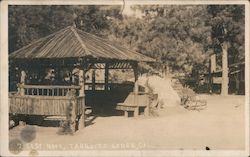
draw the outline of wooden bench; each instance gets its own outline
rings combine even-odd
[[[139,114],[140,109],[144,109],[144,115],[148,116],[149,114],[149,110],[150,100],[149,95],[148,93],[144,93],[140,92],[141,93],[136,94],[132,92],[128,95],[128,96],[123,103],[118,103],[116,107],[117,110],[121,110],[124,111],[124,116],[127,117],[128,117],[128,112],[133,112],[134,117],[135,117],[139,116],[140,112]]]

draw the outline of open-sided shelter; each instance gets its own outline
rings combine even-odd
[[[119,45],[117,45],[94,35],[82,31],[73,26],[69,26],[52,34],[38,40],[10,54],[9,57],[11,67],[15,67],[20,75],[20,80],[17,93],[10,95],[10,104],[9,108],[10,113],[30,115],[43,115],[48,116],[52,115],[67,116],[72,122],[72,128],[75,128],[76,122],[84,128],[85,100],[85,89],[86,85],[85,78],[85,73],[90,69],[105,69],[105,80],[103,84],[107,91],[109,88],[109,80],[108,82],[109,69],[133,69],[135,78],[134,89],[135,96],[138,92],[138,85],[137,81],[138,77],[138,62],[153,62],[153,59],[137,52],[132,51]],[[39,72],[47,68],[51,68],[58,72],[65,67],[78,74],[70,78],[77,82],[74,84],[59,84],[55,81],[60,78],[54,76],[52,71],[50,72],[52,77],[51,82],[45,85],[39,82]],[[36,71],[38,76],[30,76],[27,74],[31,71]],[[96,83],[95,78],[92,78],[92,88],[94,91]],[[37,80],[35,84],[31,84],[29,79]]]

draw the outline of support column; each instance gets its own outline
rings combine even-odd
[[[26,95],[25,94],[25,90],[24,88],[26,77],[26,73],[23,69],[21,72],[20,83],[19,88],[21,97],[22,96]]]
[[[134,72],[135,81],[134,79],[135,82],[134,83],[134,92],[137,96],[139,90],[138,79],[138,63],[135,63],[133,68]]]
[[[145,107],[144,112],[145,117],[146,116],[149,116],[149,104]]]
[[[95,91],[95,86],[96,82],[95,75],[95,69],[93,69],[92,74],[92,90]]]
[[[222,52],[223,50],[222,55],[222,78],[221,91],[221,95],[228,95],[228,85],[229,81],[228,76],[228,70],[229,72],[228,67],[228,43],[226,42],[224,42],[222,46]]]
[[[125,110],[124,113],[124,115],[127,119],[128,115],[128,111]]]
[[[79,84],[80,88],[79,93],[79,97],[82,97],[82,113],[79,119],[79,129],[81,129],[85,127],[85,77],[84,79],[85,73],[83,69],[80,69],[79,72]]]
[[[134,117],[138,117],[139,115],[139,106],[137,106],[134,111]]]
[[[70,132],[68,133],[74,134],[76,130],[76,115],[77,117],[76,110],[76,104],[77,106],[76,101],[75,96],[74,96],[70,94],[68,96],[69,100],[67,106],[68,104],[68,113],[66,117],[69,124],[69,126]]]
[[[110,86],[108,86],[109,82],[108,83],[109,79],[109,65],[107,62],[105,65],[105,91],[108,91],[108,87]]]
[[[240,93],[239,88],[240,90],[239,86],[240,88],[240,75],[239,74],[241,73],[237,73],[235,79],[236,86],[235,84],[236,89],[234,90],[236,90],[236,94],[239,94]]]
[[[71,79],[71,81],[73,85],[76,85],[76,80],[75,73],[75,69],[74,69],[70,72],[72,72]]]
[[[135,63],[133,68],[134,70],[134,75],[135,79],[134,82],[135,80],[134,85],[134,104],[137,106],[135,110],[134,111],[134,117],[138,117],[139,113],[138,94],[139,90],[138,77],[138,63]]]
[[[80,88],[79,92],[79,96],[85,96],[85,84],[84,80],[85,82],[84,77],[84,70],[80,69],[82,70],[79,70],[79,84]]]
[[[144,114],[145,116],[149,116],[150,100],[151,102],[150,97],[149,85],[148,81],[149,83],[149,79],[147,75],[147,79],[145,85],[145,93],[147,94],[148,98],[147,104],[144,110]]]
[[[212,88],[212,69],[211,71],[212,67],[211,69],[212,63],[210,62],[212,62],[210,57],[209,64],[209,68],[210,66],[209,70],[208,79],[207,85],[208,85],[209,92],[211,95],[213,91]]]

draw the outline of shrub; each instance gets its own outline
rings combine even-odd
[[[187,87],[183,87],[181,91],[180,92],[181,101],[181,105],[187,105],[188,102],[194,100],[195,98],[195,93],[191,88]]]
[[[184,87],[181,91],[180,95],[181,99],[181,105],[183,105],[186,109],[191,110],[197,110],[199,111],[205,109],[207,104],[207,101],[202,99],[198,98],[193,90],[188,87]]]

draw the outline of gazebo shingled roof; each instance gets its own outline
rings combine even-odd
[[[61,58],[72,58],[89,57],[105,59],[125,60],[132,61],[140,61],[151,62],[155,61],[154,59],[146,56],[137,52],[132,51],[126,48],[112,43],[108,41],[96,36],[80,30],[72,26],[69,26],[52,34],[42,38],[10,54],[9,57],[12,59],[38,59]]]

